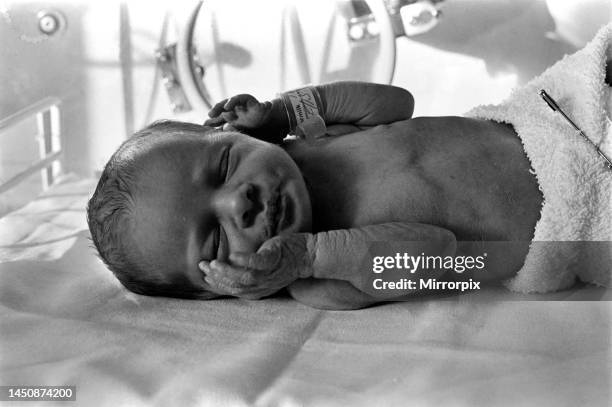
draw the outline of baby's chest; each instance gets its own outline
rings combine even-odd
[[[420,221],[431,216],[430,211],[433,191],[418,169],[418,156],[405,144],[399,147],[384,139],[377,142],[349,140],[353,135],[343,137],[345,142],[335,144],[319,150],[317,154],[300,163],[301,167],[313,194],[314,208],[314,217],[323,228],[343,228],[396,221]]]
[[[392,176],[388,175],[381,177],[366,177],[352,187],[342,196],[330,197],[329,201],[342,202],[336,207],[332,206],[329,213],[333,219],[343,220],[345,225],[336,225],[344,227],[354,227],[391,222],[417,222],[432,223],[436,217],[435,192],[417,176],[408,172],[400,172]]]

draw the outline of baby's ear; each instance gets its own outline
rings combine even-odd
[[[203,129],[203,130],[205,133],[216,130],[216,128],[214,127],[209,126],[205,125],[202,125]]]
[[[214,127],[203,125],[202,126],[203,135],[207,136],[213,133],[217,133],[222,130],[221,127]]]
[[[235,131],[240,132],[240,130],[229,123],[225,123],[223,126],[223,130],[226,131]]]
[[[205,125],[201,125],[203,126],[205,132],[213,131],[215,130],[234,131],[241,131],[229,123],[226,123],[221,126],[217,127],[213,127]]]

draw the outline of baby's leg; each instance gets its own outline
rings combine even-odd
[[[348,282],[340,280],[322,279],[305,279],[297,280],[287,288],[292,297],[298,301],[312,307],[320,309],[337,310],[347,310],[363,308],[373,304],[378,301],[367,294],[360,291]]]

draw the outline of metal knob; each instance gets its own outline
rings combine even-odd
[[[62,22],[64,21],[63,16],[59,12],[55,11],[42,10],[37,13],[38,23],[38,27],[40,31],[44,34],[48,35],[52,35],[59,31],[62,26]]]

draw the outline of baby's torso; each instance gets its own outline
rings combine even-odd
[[[424,117],[375,127],[345,135],[320,139],[312,144],[295,141],[286,147],[300,167],[309,185],[313,200],[313,216],[316,230],[340,229],[395,221],[428,223],[444,227],[454,232],[459,240],[515,240],[530,241],[539,213],[542,199],[534,176],[529,171],[529,162],[523,151],[520,141],[510,126],[487,121],[455,117]]]

